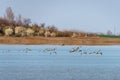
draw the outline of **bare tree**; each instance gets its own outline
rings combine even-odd
[[[23,17],[19,14],[16,20],[16,25],[20,25],[18,26],[23,25],[22,18]]]
[[[40,27],[44,27],[43,28],[45,27],[45,23],[41,23]]]
[[[11,8],[12,7],[9,7],[6,9],[6,13],[5,18],[10,22],[8,23],[13,23],[14,21],[14,14]]]
[[[25,26],[29,26],[30,22],[31,24],[31,19],[29,18],[24,18],[23,23]]]
[[[107,33],[107,35],[112,35],[112,31],[108,30]]]
[[[0,27],[7,26],[9,25],[9,23],[7,19],[0,17]]]
[[[56,32],[58,29],[53,25],[49,26],[48,25],[48,29],[51,31],[49,32]]]

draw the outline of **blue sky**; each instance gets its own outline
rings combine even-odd
[[[120,33],[120,0],[0,0],[0,16],[3,16],[5,13],[5,9],[10,6],[17,17],[18,14],[20,14],[24,17],[27,17],[31,19],[34,24],[35,22],[39,24],[42,23],[46,23],[46,25],[54,25],[59,29],[63,29],[68,30],[72,29],[73,30],[77,30],[91,32],[102,32],[104,33],[108,31],[106,30],[112,30],[110,31],[114,32],[114,26],[116,30],[115,31],[116,34]]]

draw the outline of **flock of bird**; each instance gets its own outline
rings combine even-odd
[[[78,53],[82,54],[80,55],[85,54],[98,54],[103,55],[102,50],[98,49],[100,50],[84,50],[80,47],[82,46],[78,47],[74,47],[72,48],[67,52],[71,53],[75,53],[73,54]],[[46,48],[42,50],[37,51],[39,52],[44,53],[54,54],[57,54],[57,48]],[[22,50],[16,50],[16,52],[18,52],[29,53],[33,51],[32,49],[28,48],[26,48]],[[12,52],[12,50],[0,50],[0,53],[8,53]],[[36,51],[38,50],[33,50],[35,51]],[[15,53],[15,50],[14,51]]]
[[[49,52],[51,54],[57,54],[56,48],[47,48],[43,50],[44,53]]]
[[[80,49],[80,47],[75,47],[73,48],[68,52],[73,53],[80,53],[81,55],[84,54],[98,54],[102,55],[102,53],[103,55],[102,50],[98,49],[100,50],[93,51],[89,50],[91,51],[88,50],[88,51]]]

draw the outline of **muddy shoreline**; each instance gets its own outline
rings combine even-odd
[[[81,37],[77,38],[65,37],[46,37],[48,38],[42,37],[37,37],[39,36],[33,37],[11,37],[1,36],[0,39],[0,44],[14,44],[29,45],[120,45],[120,38],[106,38],[92,37]]]

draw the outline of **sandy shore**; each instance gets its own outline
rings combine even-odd
[[[41,37],[36,36],[38,37],[11,37],[1,36],[0,39],[0,44],[20,44],[31,45],[29,44],[36,45],[120,45],[120,38],[104,38],[90,37],[81,37],[77,38],[65,37],[47,37],[49,38]]]

